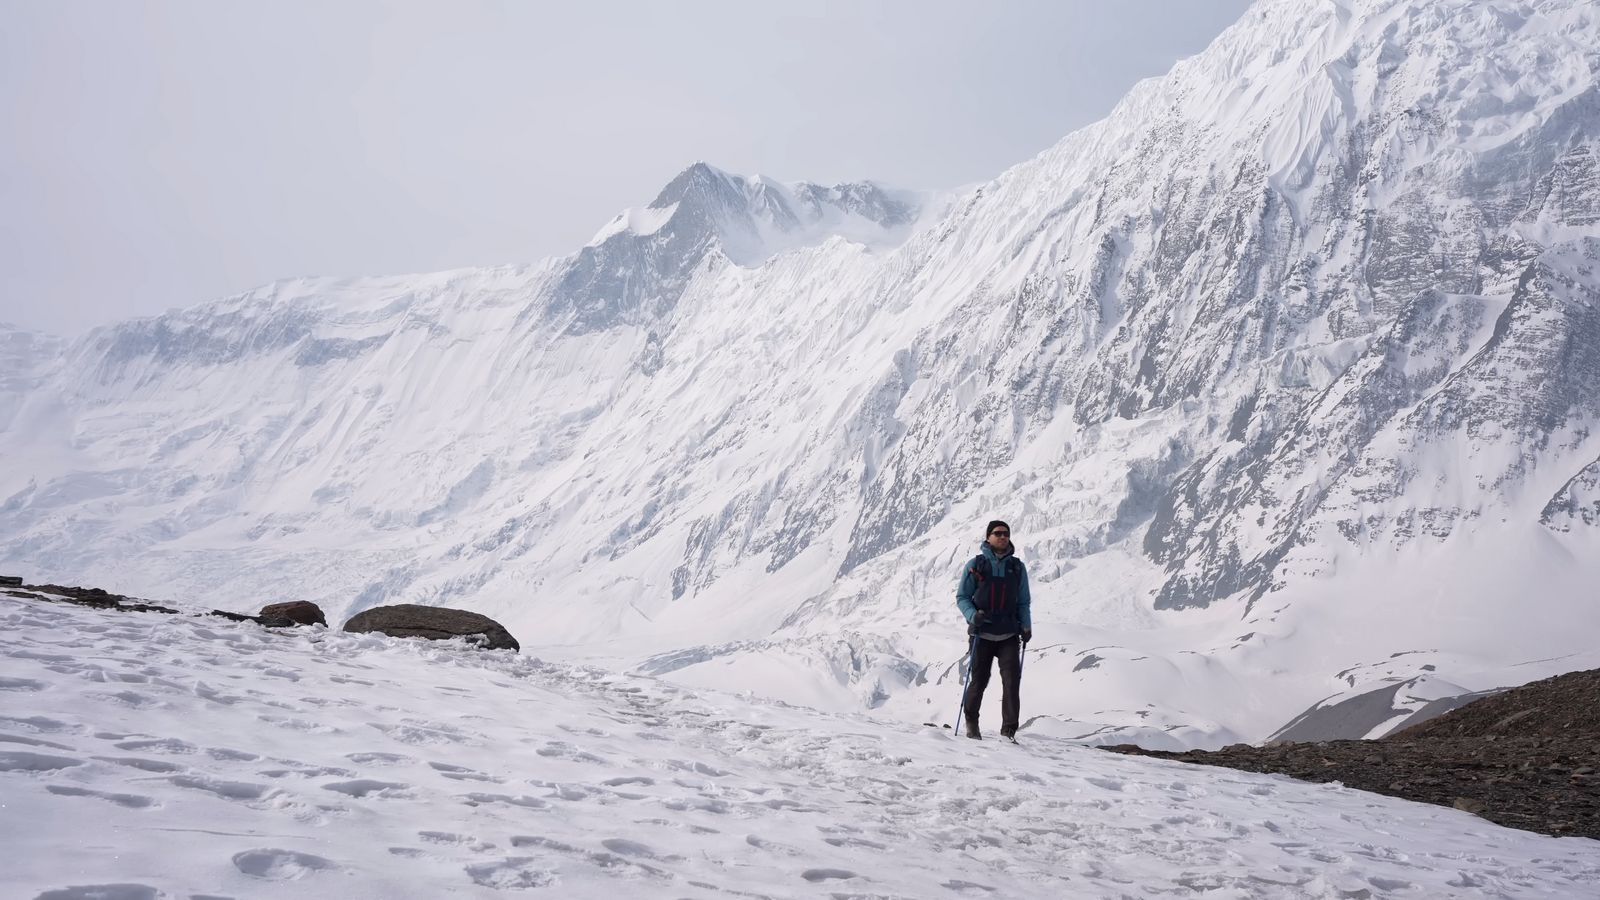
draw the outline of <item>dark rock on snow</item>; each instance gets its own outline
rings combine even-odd
[[[483,649],[503,649],[520,650],[520,645],[501,624],[486,616],[463,610],[408,604],[399,604],[372,608],[358,614],[345,623],[344,630],[350,632],[377,632],[396,637],[418,637],[436,640],[464,637]]]
[[[277,628],[293,627],[296,623],[286,618],[261,616],[254,616],[215,609],[210,611],[209,615],[237,622],[252,622],[264,627]]]
[[[33,585],[23,584],[24,591],[8,590],[4,594],[21,598],[78,605],[99,609],[111,609],[136,612],[154,612],[168,614],[177,614],[179,610],[146,602],[123,595],[110,593],[102,589],[50,584]]]
[[[463,610],[407,604],[400,604],[367,609],[345,623],[344,630],[350,632],[377,632],[397,637],[417,637],[439,640],[461,637],[483,649],[509,649],[520,652],[520,644],[501,624],[486,616]],[[179,610],[145,602],[101,589],[53,585],[26,585],[16,578],[17,584],[0,585],[12,589],[0,590],[0,595],[47,602],[57,602],[119,611],[179,614]],[[238,622],[251,622],[270,628],[285,628],[311,624],[327,624],[323,610],[307,600],[267,605],[258,616],[214,609],[204,614]]]
[[[259,614],[261,618],[270,618],[285,619],[296,625],[307,625],[318,624],[326,626],[327,621],[324,613],[317,604],[304,600],[272,604],[262,608]]]
[[[1565,674],[1494,694],[1377,741],[1349,740],[1277,743],[1259,747],[1239,743],[1216,751],[1162,752],[1122,744],[1105,750],[1260,772],[1278,773],[1314,782],[1339,782],[1349,787],[1468,811],[1501,825],[1557,836],[1571,835],[1600,839],[1600,781],[1594,774],[1600,767],[1600,669]]]

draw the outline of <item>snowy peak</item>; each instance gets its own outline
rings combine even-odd
[[[805,182],[786,184],[764,176],[739,177],[701,162],[691,166],[670,182],[650,205],[653,210],[673,209],[701,219],[714,227],[734,262],[754,266],[787,248],[819,242],[835,234],[870,245],[897,244],[919,213],[922,197],[911,192],[891,191],[869,181],[825,187]]]
[[[786,251],[818,245],[836,236],[876,250],[900,245],[910,234],[923,208],[924,196],[913,192],[889,190],[868,182],[823,187],[808,183],[786,184],[761,176],[736,176],[701,162],[693,164],[673,179],[647,207],[627,209],[607,223],[571,261],[550,311],[551,319],[569,334],[580,334],[628,324],[653,327],[674,308],[696,267],[714,250],[734,265],[751,269]]]
[[[687,237],[713,239],[734,264],[753,267],[786,250],[816,244],[836,235],[877,249],[901,243],[919,215],[924,197],[914,192],[890,190],[868,181],[825,187],[806,182],[788,184],[763,176],[739,177],[699,161],[675,177],[646,208],[625,210],[600,230],[590,244],[591,248],[612,239],[650,238],[668,229],[667,239]]]

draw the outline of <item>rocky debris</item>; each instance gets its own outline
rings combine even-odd
[[[20,587],[23,583],[23,579],[19,576],[0,576],[0,587]]]
[[[398,604],[372,608],[358,614],[345,623],[344,630],[348,632],[377,632],[396,637],[417,637],[435,640],[444,640],[462,637],[483,649],[503,649],[520,650],[520,644],[502,625],[487,616],[463,610],[410,604]]]
[[[1416,742],[1442,740],[1481,739],[1496,742],[1515,742],[1541,738],[1561,742],[1578,735],[1588,738],[1595,753],[1600,755],[1600,669],[1568,673],[1502,692],[1472,703],[1439,717],[1393,734],[1387,740]]]
[[[281,628],[294,627],[297,623],[287,618],[262,616],[254,616],[215,609],[206,614],[237,622],[251,622],[270,628]]]
[[[1259,747],[1239,743],[1216,751],[1163,752],[1123,744],[1105,748],[1117,752],[1289,776],[1319,783],[1334,782],[1377,793],[1461,809],[1501,825],[1556,836],[1572,835],[1600,839],[1600,752],[1600,669],[1568,674],[1497,693],[1380,740],[1285,742]]]
[[[259,616],[263,618],[272,618],[285,619],[296,625],[309,625],[318,624],[326,626],[327,621],[324,613],[317,604],[302,600],[267,605],[261,609]]]
[[[178,614],[178,610],[119,594],[113,594],[99,588],[87,588],[50,584],[34,585],[22,584],[23,590],[5,590],[4,594],[16,597],[51,602],[60,602],[100,609],[112,609],[135,612],[154,612],[168,614]]]
[[[520,644],[501,624],[486,616],[464,610],[408,604],[398,604],[365,610],[345,623],[344,630],[350,632],[376,632],[398,637],[417,637],[438,640],[465,638],[468,643],[482,649],[509,649],[520,652]],[[31,585],[18,583],[0,591],[0,595],[47,602],[58,602],[110,610],[180,614],[179,610],[108,592],[102,589],[49,584]],[[250,622],[269,628],[287,628],[312,624],[327,624],[323,610],[307,600],[267,605],[257,616],[217,609],[202,614],[239,622]]]
[[[103,589],[51,584],[33,585],[22,584],[20,589],[4,589],[0,594],[31,600],[72,604],[98,609],[131,612],[151,612],[178,615],[180,610],[124,595],[107,592]],[[267,627],[292,627],[299,623],[286,616],[252,616],[220,610],[212,610],[204,614],[234,621],[248,621]]]

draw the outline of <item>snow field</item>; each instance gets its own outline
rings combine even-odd
[[[0,597],[0,829],[8,854],[0,886],[4,897],[487,897],[515,891],[574,897],[1138,897],[1203,893],[1208,897],[1594,897],[1600,890],[1600,843],[1511,831],[1460,812],[1275,777],[1113,756],[1044,736],[1016,745],[951,738],[945,730],[829,713],[511,654],[315,629],[281,633],[209,619],[106,612]]]

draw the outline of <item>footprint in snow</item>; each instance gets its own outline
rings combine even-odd
[[[331,860],[311,854],[273,848],[264,848],[241,852],[232,857],[233,864],[243,874],[262,879],[280,881],[298,880],[322,871],[339,868]]]
[[[557,879],[555,872],[536,864],[535,859],[528,857],[509,857],[494,861],[466,865],[465,871],[474,883],[497,890],[519,890],[548,887],[556,883]]]
[[[42,716],[33,716],[28,718],[12,717],[0,717],[0,724],[12,727],[18,727],[34,733],[81,733],[85,730],[83,726],[69,723]]]
[[[150,772],[166,774],[180,771],[185,767],[171,762],[133,757],[117,757],[95,756],[91,758],[97,761],[106,762]]]
[[[475,771],[467,767],[434,761],[429,761],[429,766],[440,773],[443,777],[455,780],[461,780],[496,783],[503,783],[503,778]]]
[[[861,847],[881,851],[888,850],[886,845],[862,838],[848,837],[828,837],[823,840],[834,847]]]
[[[598,737],[610,737],[610,733],[598,728],[590,727],[575,727],[563,724],[557,724],[557,729],[571,734]]]
[[[746,843],[750,846],[763,851],[783,854],[791,857],[801,855],[801,850],[788,845],[772,842],[753,834],[746,837]]]
[[[55,663],[73,663],[78,661],[72,655],[43,653],[31,650],[9,650],[0,652],[0,654],[13,658]]]
[[[200,698],[219,705],[228,706],[236,705],[246,699],[237,695],[228,694],[202,681],[197,681],[193,687],[193,693]]]
[[[352,778],[357,774],[350,770],[338,767],[309,766],[304,764],[292,764],[282,768],[258,770],[257,774],[264,777],[277,779],[292,775],[310,778],[331,777]]]
[[[581,785],[571,784],[553,784],[552,789],[552,796],[565,801],[581,801],[596,795],[596,792]]]
[[[539,756],[547,758],[557,758],[580,762],[604,764],[610,761],[602,757],[581,750],[564,742],[548,742],[544,747],[540,747],[535,751]]]
[[[662,807],[675,812],[683,812],[694,810],[720,815],[729,813],[732,809],[732,805],[725,801],[705,798],[670,798],[661,802]]]
[[[372,727],[384,733],[389,737],[399,743],[417,746],[470,743],[470,739],[455,730],[440,726],[424,726],[407,724],[397,725],[385,725],[372,723]]]
[[[131,794],[109,793],[71,786],[59,785],[47,785],[46,790],[53,794],[63,796],[75,796],[99,798],[127,808],[149,808],[156,805],[156,801],[149,797]]]
[[[359,764],[393,765],[414,762],[413,758],[402,754],[386,752],[359,752],[346,754],[346,758]]]
[[[410,785],[402,783],[381,781],[370,779],[356,779],[348,781],[331,783],[322,785],[324,789],[363,799],[371,794],[384,799],[411,798]]]
[[[601,843],[607,850],[622,856],[664,861],[681,861],[683,857],[675,855],[661,855],[646,845],[635,841],[619,838],[604,839]]]
[[[831,868],[812,868],[802,872],[801,877],[810,882],[820,882],[830,880],[846,880],[860,877],[855,873],[847,870]]]
[[[541,836],[512,835],[511,845],[518,849],[534,847],[571,856],[603,869],[621,869],[640,872],[662,878],[672,878],[670,873],[657,867],[628,858],[615,852],[601,852],[591,851]],[[620,841],[622,845],[649,852],[648,848],[628,841]],[[678,861],[683,857],[657,857],[652,854],[649,859]]]
[[[165,895],[152,886],[133,883],[113,883],[115,884],[78,885],[46,891],[38,895],[34,900],[161,900]]]
[[[719,830],[679,820],[671,820],[663,818],[647,818],[634,820],[634,825],[646,825],[679,829],[687,831],[692,834],[721,834]]]
[[[165,706],[164,702],[134,691],[122,691],[118,692],[86,692],[84,696],[90,698],[109,702],[132,709],[141,710]]]
[[[733,773],[699,762],[691,763],[687,761],[669,758],[666,762],[667,767],[675,770],[692,772],[709,777],[726,777]]]
[[[330,725],[303,718],[271,715],[258,715],[257,719],[265,723],[290,730],[310,734],[334,734],[341,733],[343,729]]]
[[[942,883],[942,886],[950,890],[961,892],[982,891],[990,893],[994,893],[998,890],[991,886],[982,884],[953,879]]]
[[[551,804],[541,799],[524,795],[512,796],[501,794],[479,793],[470,793],[463,798],[467,805],[474,806],[483,803],[502,803],[525,808],[543,810],[551,808]]]
[[[194,745],[182,740],[170,738],[160,739],[136,740],[125,741],[115,744],[116,749],[130,751],[150,751],[173,754],[192,754],[197,752],[198,748]]]
[[[76,749],[71,746],[48,740],[20,735],[0,733],[0,743],[14,743],[29,746],[71,751]]]
[[[0,772],[46,772],[81,765],[84,761],[74,758],[24,751],[0,751]]]
[[[250,801],[262,799],[271,790],[265,785],[230,781],[201,776],[185,775],[173,775],[166,780],[177,786],[204,791],[229,800]]]
[[[463,847],[474,852],[486,852],[495,848],[495,844],[483,841],[471,836],[451,832],[429,831],[419,831],[418,836],[423,842],[436,845]]]
[[[762,801],[753,805],[760,806],[776,810],[787,809],[791,809],[799,811],[812,811],[812,808],[806,807],[802,804],[796,801],[789,799],[775,798]]]

